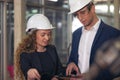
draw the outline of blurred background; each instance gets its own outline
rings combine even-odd
[[[52,43],[56,46],[58,54],[63,65],[66,66],[67,61],[70,53],[71,42],[71,38],[72,34],[76,29],[82,25],[78,20],[78,19],[72,16],[73,15],[68,15],[69,10],[68,1],[69,0],[0,0],[0,80],[13,80],[13,74],[14,56],[16,48],[21,40],[21,39],[25,37],[26,22],[29,17],[34,14],[39,13],[45,14],[56,28],[53,32],[53,41]],[[99,17],[105,22],[110,25],[114,26],[115,28],[120,29],[120,0],[93,0],[96,6],[96,12]]]

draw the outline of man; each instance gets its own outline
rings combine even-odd
[[[72,38],[72,42],[71,53],[69,59],[68,65],[66,71],[66,75],[69,75],[73,72],[71,71],[76,71],[77,75],[80,71],[81,74],[84,74],[89,71],[89,69],[91,65],[94,61],[95,56],[97,49],[98,49],[107,41],[111,39],[118,38],[116,37],[120,36],[120,31],[114,28],[113,27],[106,24],[100,19],[97,16],[95,12],[95,7],[94,3],[90,0],[69,0],[70,11],[69,14],[72,14],[78,18],[79,20],[83,25],[83,27],[81,27],[74,32]],[[111,80],[113,76],[109,77],[105,75],[109,75],[109,71],[103,71],[104,74],[100,75],[99,80]],[[97,77],[96,80],[98,80]]]

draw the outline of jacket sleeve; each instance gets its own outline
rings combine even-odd
[[[27,79],[27,71],[31,68],[30,63],[30,57],[28,53],[22,53],[20,56],[20,66],[23,73],[26,79]]]
[[[78,53],[79,43],[82,32],[82,27],[81,27],[75,31],[72,35],[72,39],[71,52],[69,58],[68,65],[70,62],[74,62],[77,66],[78,62]]]
[[[48,50],[52,53],[51,55],[56,67],[55,70],[55,75],[61,75],[65,74],[65,68],[63,67],[57,52],[56,47],[52,45],[51,48],[52,49],[48,48],[51,50]],[[53,52],[51,52],[51,51],[52,51]]]

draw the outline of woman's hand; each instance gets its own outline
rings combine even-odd
[[[54,77],[50,80],[59,80],[55,77]]]
[[[29,69],[27,73],[27,80],[40,80],[41,76],[36,69],[32,68],[33,69]]]

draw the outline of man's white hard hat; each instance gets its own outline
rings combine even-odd
[[[91,2],[91,0],[69,0],[69,2],[70,12],[67,14],[71,14],[81,9]]]
[[[47,17],[42,14],[36,14],[31,17],[29,19],[27,23],[27,25],[26,32],[27,32],[32,29],[35,29],[33,30],[38,29],[54,29],[56,27],[53,27]]]

